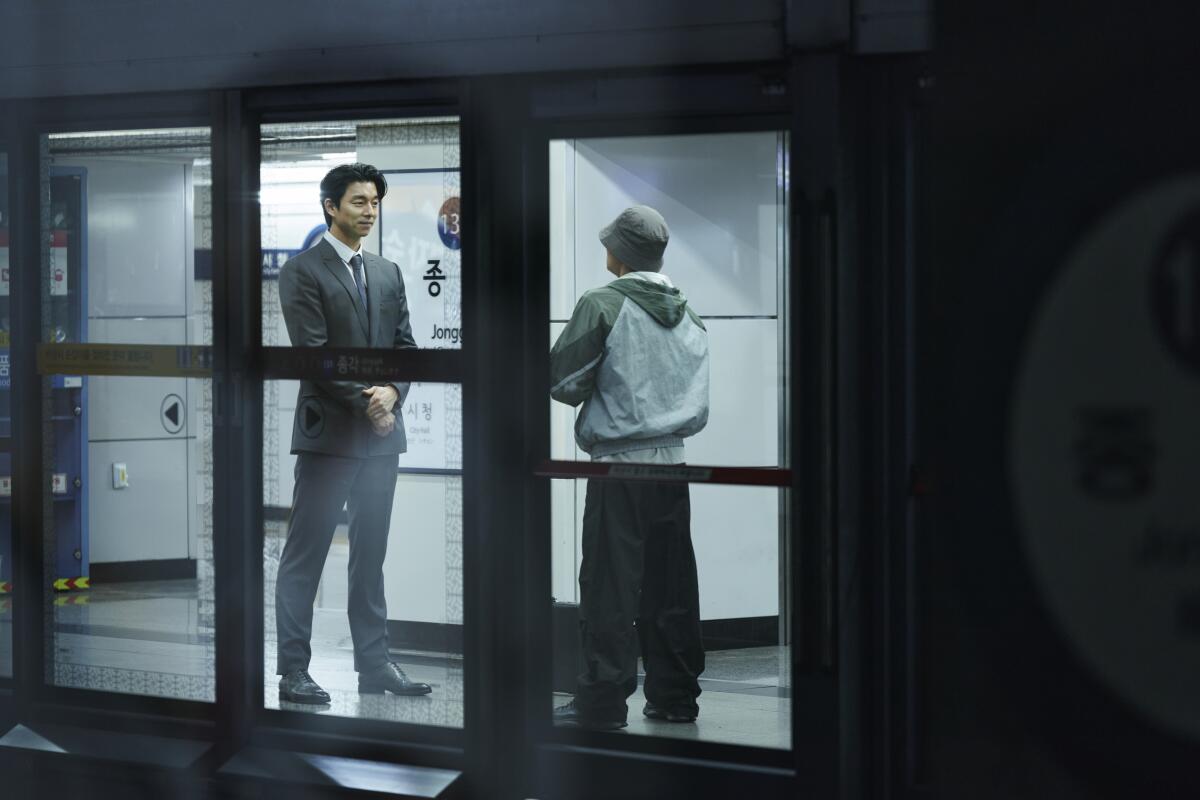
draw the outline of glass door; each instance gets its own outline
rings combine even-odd
[[[787,130],[554,139],[549,142],[550,204],[550,453],[562,478],[550,482],[556,727],[618,727],[625,733],[789,751],[792,746],[791,653],[786,623],[789,470],[789,354]],[[724,480],[712,480],[712,467],[721,467]],[[746,485],[768,476],[772,485]]]

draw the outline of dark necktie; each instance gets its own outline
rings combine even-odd
[[[364,310],[368,310],[366,294],[363,277],[363,260],[361,254],[356,253],[350,260],[354,280],[360,301]]]

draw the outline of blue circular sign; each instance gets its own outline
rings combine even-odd
[[[438,213],[437,225],[439,237],[446,248],[458,251],[461,247],[461,203],[459,197],[455,196],[446,199]]]

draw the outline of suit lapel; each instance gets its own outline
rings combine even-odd
[[[352,279],[348,268],[338,255],[335,249],[326,241],[322,240],[320,251],[325,265],[332,274],[341,284],[349,296],[364,334],[370,343],[370,335],[366,310],[359,301],[358,293]],[[367,278],[369,288],[373,280],[369,274]]]

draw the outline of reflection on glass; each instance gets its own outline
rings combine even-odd
[[[392,411],[389,431],[372,421],[368,410],[346,402],[350,386],[314,381],[268,381],[264,386],[264,561],[265,699],[267,707],[362,718],[456,727],[463,725],[462,642],[462,490],[461,388],[458,384],[396,383],[402,398]],[[354,383],[356,394],[376,387]]]
[[[263,344],[301,346],[461,348],[461,220],[458,123],[456,118],[420,119],[273,124],[263,126],[260,204],[263,263]],[[283,312],[301,296],[316,300],[346,325],[333,324],[322,332],[288,325]],[[363,258],[360,267],[352,262],[355,252]],[[357,163],[371,169],[346,170]],[[399,313],[399,323],[387,315]]]
[[[140,377],[63,375],[48,376],[43,384],[43,433],[51,450],[52,509],[44,528],[47,624],[55,639],[45,678],[54,685],[203,701],[215,699],[213,635],[211,380],[176,376]],[[136,343],[202,345],[211,343],[211,211],[207,128],[58,134],[46,136],[48,205],[42,219],[48,271],[42,283],[43,303],[49,314],[48,339],[55,342],[122,344],[121,360],[138,361],[144,353]]]
[[[11,485],[12,465],[10,444],[12,435],[11,404],[10,328],[11,316],[9,293],[9,226],[7,156],[0,151],[0,441],[4,446],[0,451],[0,677],[12,677],[12,563]]]
[[[673,465],[776,466],[787,463],[786,436],[786,138],[778,132],[554,141],[551,145],[551,331],[552,457]],[[552,483],[553,572],[556,628],[556,724],[702,739],[776,748],[791,747],[787,647],[779,635],[786,576],[778,553],[785,538],[780,490],[661,482],[596,480]]]

